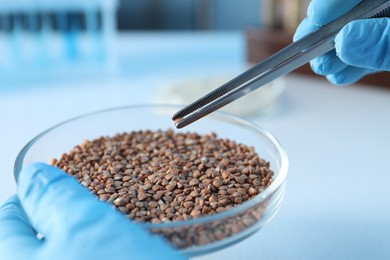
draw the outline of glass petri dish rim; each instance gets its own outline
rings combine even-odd
[[[161,229],[187,226],[215,221],[227,218],[243,212],[270,197],[284,182],[286,178],[288,169],[288,157],[286,152],[283,148],[278,140],[267,130],[250,121],[223,111],[216,111],[212,114],[216,114],[222,118],[228,119],[231,122],[247,127],[258,132],[267,138],[268,138],[277,150],[280,156],[280,169],[272,184],[259,194],[253,198],[244,202],[240,205],[232,208],[223,212],[210,215],[202,216],[198,218],[187,220],[171,222],[153,223],[136,223],[148,229]],[[23,161],[29,149],[45,135],[69,123],[89,117],[105,113],[114,112],[118,110],[138,109],[147,108],[145,109],[157,108],[172,109],[179,110],[184,106],[167,104],[139,104],[137,105],[121,106],[99,110],[71,118],[55,125],[42,132],[36,136],[23,147],[16,157],[14,165],[14,177],[17,183],[19,173],[22,169]]]

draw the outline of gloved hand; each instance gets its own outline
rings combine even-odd
[[[132,223],[122,214],[113,210],[108,204],[99,201],[88,190],[84,188],[73,178],[69,176],[60,169],[43,164],[35,164],[21,171],[18,182],[18,196],[11,197],[0,209],[0,259],[37,259],[41,260],[52,259],[70,259],[74,260],[83,259],[183,259],[180,255],[159,238],[151,236],[138,225]],[[37,231],[45,237],[40,240],[36,238]]]
[[[321,75],[325,75],[330,82],[337,85],[349,84],[357,81],[365,75],[380,71],[390,71],[390,18],[378,18],[376,19],[356,20],[346,25],[337,35],[335,39],[335,50],[330,52],[315,59],[310,62],[312,68],[314,72]],[[312,0],[307,11],[307,16],[298,27],[294,37],[294,41],[313,31],[344,14],[363,0]]]

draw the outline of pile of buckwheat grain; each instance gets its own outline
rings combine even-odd
[[[271,184],[273,173],[269,167],[269,163],[260,158],[252,147],[237,143],[228,139],[219,138],[213,133],[201,135],[194,133],[175,132],[170,129],[166,131],[136,131],[108,136],[89,141],[85,141],[68,152],[63,154],[59,160],[53,158],[49,163],[64,170],[95,194],[102,200],[112,204],[131,219],[138,222],[149,222],[153,223],[186,220],[224,211],[238,205],[255,196]]]

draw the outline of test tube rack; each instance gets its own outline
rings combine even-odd
[[[78,73],[86,75],[111,71],[115,67],[116,59],[115,51],[116,23],[116,10],[118,6],[117,0],[34,0],[0,0],[0,78],[18,81],[22,79],[29,80],[33,78],[41,79],[52,76],[56,77],[60,76],[71,77]]]

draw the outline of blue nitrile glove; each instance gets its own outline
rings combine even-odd
[[[315,59],[310,62],[312,68],[314,72],[321,75],[325,75],[330,82],[337,85],[349,84],[357,81],[365,75],[380,71],[390,71],[390,18],[378,18],[376,19],[356,20],[346,25],[337,35],[335,39],[335,50],[330,52]],[[342,15],[357,5],[363,0],[312,0],[307,11],[307,16],[298,27],[294,37],[294,41],[315,30]]]
[[[137,225],[130,222],[125,216],[111,208],[107,203],[98,201],[88,190],[84,188],[73,178],[69,176],[60,169],[43,164],[35,164],[21,171],[18,182],[18,196],[11,197],[5,204],[0,207],[0,259],[30,259],[34,260],[59,259],[75,260],[82,259],[181,259],[184,258],[160,238],[152,236]],[[45,237],[40,240],[36,238],[37,231]]]

